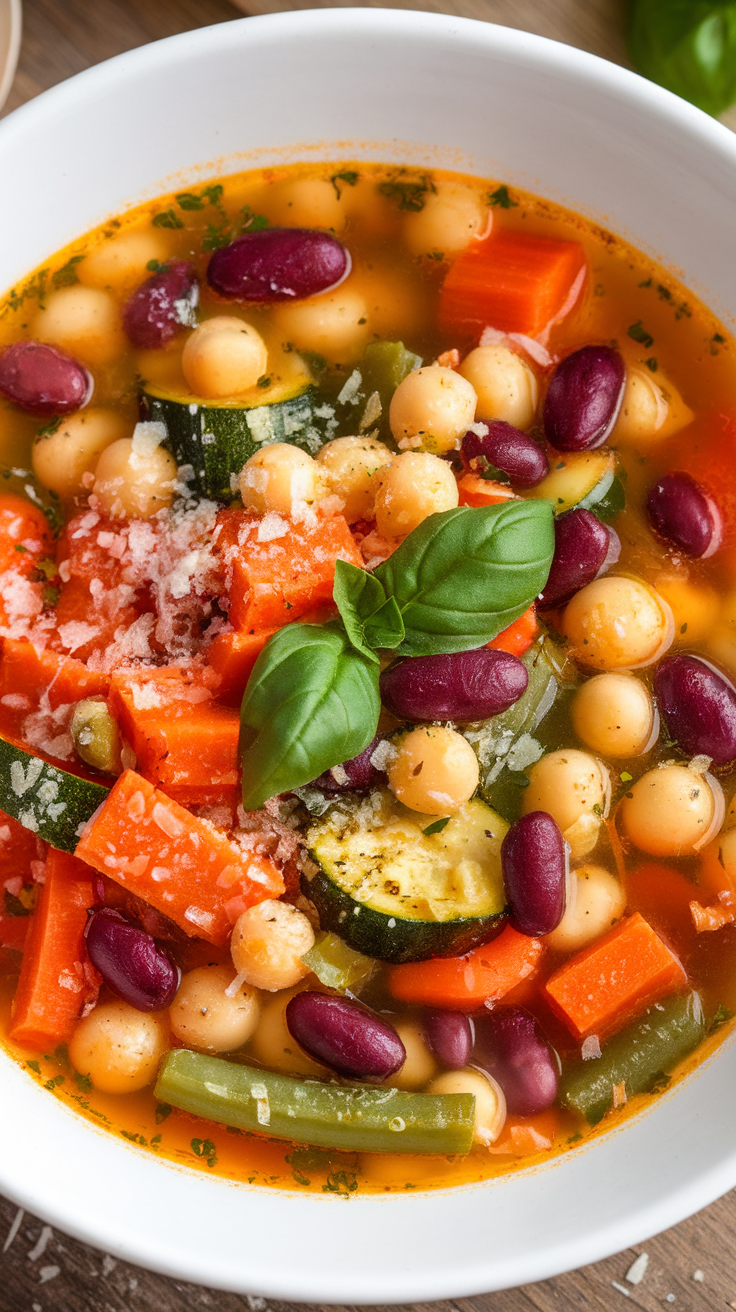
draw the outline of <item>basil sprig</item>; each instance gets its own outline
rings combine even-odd
[[[329,769],[361,753],[375,737],[380,709],[378,648],[409,656],[458,652],[483,646],[522,615],[546,584],[554,550],[554,520],[551,502],[515,500],[483,508],[459,508],[429,516],[372,575],[344,561],[337,561],[333,596],[343,621],[320,626],[296,622],[280,630],[266,644],[251,673],[241,709],[241,744],[244,806],[253,810],[273,795],[302,786]]]
[[[629,0],[627,37],[629,54],[634,65],[641,73],[713,115],[717,115],[736,100],[736,3],[732,0]]]
[[[294,623],[282,628],[270,639],[256,661],[247,686],[241,708],[241,748],[243,772],[243,806],[255,810],[273,795],[307,784],[324,771],[361,753],[375,736],[380,708],[378,666],[353,649],[341,626]]]

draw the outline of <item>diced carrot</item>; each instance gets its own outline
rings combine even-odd
[[[121,559],[128,542],[119,531],[120,526],[103,520],[91,512],[85,512],[71,519],[61,533],[57,546],[57,558],[61,580],[58,600],[55,607],[56,634],[51,638],[55,645],[69,647],[66,639],[73,637],[73,654],[84,662],[90,655],[104,652],[119,630],[125,631],[133,624],[147,604],[147,599],[133,588],[127,580]],[[64,631],[67,625],[88,626],[87,633],[81,628]]]
[[[268,640],[278,629],[272,628],[253,632],[243,631],[226,632],[217,635],[208,650],[207,657],[210,666],[220,677],[221,682],[218,688],[218,695],[226,701],[240,701],[242,697],[252,669],[258,656]]]
[[[506,230],[473,244],[454,261],[447,275],[440,295],[440,322],[447,332],[477,337],[486,326],[505,332],[535,336],[571,309],[582,287],[586,265],[584,248],[577,242],[555,240]]]
[[[234,628],[252,632],[259,629],[272,629],[299,618],[332,599],[335,565],[339,558],[363,568],[363,561],[344,516],[317,519],[314,525],[283,520],[283,534],[259,540],[262,518],[237,510],[225,510],[219,516],[214,538],[216,552],[221,555],[230,602],[229,619]]]
[[[560,1126],[559,1112],[553,1107],[546,1111],[527,1117],[508,1115],[499,1138],[487,1149],[492,1153],[502,1155],[523,1156],[532,1156],[552,1148]]]
[[[203,802],[202,789],[209,795],[237,786],[239,777],[238,766],[239,715],[236,709],[213,702],[212,686],[215,681],[209,667],[187,668],[172,666],[153,669],[118,670],[110,680],[110,705],[123,734],[135,752],[138,770],[147,779],[167,791],[173,787],[187,790],[187,800]],[[185,798],[179,790],[179,801]]]
[[[232,924],[242,910],[267,898],[278,897],[284,890],[284,882],[278,867],[269,859],[246,853],[206,821],[197,818],[133,770],[124,771],[104,803],[88,824],[76,849],[77,856],[141,898],[175,922],[187,934],[221,946],[226,941]]]
[[[53,555],[54,544],[48,521],[42,511],[23,498],[10,493],[0,494],[0,623],[7,624],[18,618],[31,618],[40,613],[43,605],[43,580],[38,576],[34,579],[39,560],[45,556]]]
[[[31,921],[31,915],[12,916],[8,915],[0,915],[0,946],[18,951],[23,951]]]
[[[544,987],[544,992],[551,1007],[578,1040],[593,1034],[605,1038],[620,1029],[646,1007],[686,984],[687,976],[679,960],[638,911],[617,923],[609,933],[586,949],[574,956],[549,978]]]
[[[490,480],[484,479],[481,475],[473,473],[466,473],[458,480],[459,504],[476,508],[494,504],[498,504],[511,499],[518,499],[516,495],[508,485]]]
[[[84,936],[88,909],[94,905],[93,872],[79,860],[61,851],[49,850],[44,883],[29,927],[19,981],[13,1004],[10,1037],[15,1041],[33,1048],[42,1048],[68,1040],[85,1003],[95,995],[99,978],[85,957]]]
[[[520,656],[531,647],[539,631],[535,608],[533,604],[520,618],[500,633],[487,645],[491,648],[504,651],[516,656]]]
[[[635,906],[655,931],[679,954],[685,954],[693,947],[693,926],[690,910],[690,902],[697,894],[698,890],[682,872],[655,862],[647,862],[636,869],[626,871],[623,880],[628,906]]]
[[[106,694],[109,682],[107,676],[89,669],[79,660],[50,649],[39,650],[29,640],[4,638],[2,642],[0,658],[0,727],[22,737],[23,721],[28,714],[36,711],[43,702],[52,713],[62,706],[71,706],[83,698]],[[59,725],[56,731],[61,733],[63,726]]]
[[[389,988],[395,998],[413,1003],[464,1010],[473,1010],[488,1001],[497,1001],[538,969],[544,950],[541,940],[520,934],[508,925],[495,939],[463,956],[450,958],[439,958],[394,966],[390,971]]]
[[[34,864],[44,862],[46,854],[46,845],[33,833],[12,817],[0,810],[0,885],[4,885],[6,880],[20,877],[23,883],[29,883],[34,880]]]

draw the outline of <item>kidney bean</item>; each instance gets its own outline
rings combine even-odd
[[[165,346],[184,327],[194,326],[196,322],[195,310],[199,297],[199,287],[194,269],[185,261],[173,260],[146,280],[132,293],[123,310],[123,323],[126,334],[133,345],[139,349],[155,349]]]
[[[554,1052],[535,1018],[521,1006],[503,1006],[475,1019],[475,1041],[471,1061],[496,1079],[504,1092],[508,1111],[515,1115],[530,1116],[545,1110],[554,1103],[558,1092],[559,1066]]]
[[[507,901],[511,911],[510,922],[517,931],[528,936],[546,935],[556,928],[564,914],[568,861],[568,852],[559,827],[550,815],[543,811],[535,811],[523,816],[512,825],[504,838],[501,848],[502,872]]]
[[[619,412],[625,385],[625,364],[619,353],[609,346],[590,345],[573,352],[556,367],[549,384],[543,410],[543,423],[546,437],[552,446],[561,451],[581,451],[601,446],[610,434]]]
[[[206,275],[212,288],[222,296],[248,302],[270,303],[308,298],[335,287],[347,276],[351,265],[349,252],[336,238],[324,232],[308,229],[275,227],[247,233],[212,254]]]
[[[539,597],[539,607],[556,607],[570,599],[577,591],[591,582],[618,560],[621,548],[620,540],[617,533],[586,509],[577,508],[555,520],[555,551],[547,582]]]
[[[423,1028],[426,1041],[442,1065],[450,1069],[462,1069],[468,1064],[473,1044],[473,1029],[471,1021],[463,1012],[441,1011],[430,1012],[424,1017]]]
[[[357,756],[323,773],[313,781],[313,786],[327,793],[338,793],[350,790],[365,791],[386,781],[386,772],[376,768],[371,759],[381,740],[378,734],[364,751]]]
[[[114,909],[104,907],[91,911],[85,932],[88,957],[113,992],[136,1009],[146,1012],[162,1010],[171,1004],[179,985],[180,973],[168,956],[151,936]]]
[[[33,340],[16,341],[0,352],[0,393],[20,408],[38,415],[64,415],[79,409],[88,403],[93,389],[93,378],[84,366],[56,347]]]
[[[647,502],[647,512],[652,529],[658,536],[692,557],[701,558],[712,555],[719,547],[722,536],[722,518],[716,503],[690,475],[684,472],[672,472],[664,475],[651,489]]]
[[[549,471],[549,463],[543,450],[532,438],[509,423],[499,420],[484,424],[477,424],[474,428],[485,428],[484,434],[471,430],[463,436],[460,453],[464,467],[470,471],[482,474],[489,470],[497,470],[508,476],[510,482],[521,487],[531,487],[542,481]]]
[[[723,765],[736,759],[736,687],[703,659],[687,655],[675,655],[666,658],[661,662],[654,676],[655,695],[669,734],[688,755],[707,755],[718,765]]]
[[[355,1001],[318,992],[304,991],[293,997],[287,1005],[285,1014],[287,1026],[291,1035],[310,1056],[345,1077],[382,1080],[395,1073],[405,1061],[406,1053],[403,1043],[391,1026],[374,1013]]]
[[[399,718],[413,721],[436,720],[452,720],[462,722],[485,719],[505,711],[521,697],[528,685],[528,672],[520,660],[507,652],[484,647],[479,649],[452,654],[424,656],[406,659],[391,666],[380,675],[380,693],[386,707]]]

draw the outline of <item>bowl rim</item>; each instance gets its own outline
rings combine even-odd
[[[118,1256],[180,1279],[282,1299],[334,1303],[388,1303],[466,1296],[540,1280],[611,1255],[680,1221],[736,1185],[736,1151],[658,1199],[636,1207],[601,1227],[583,1243],[575,1235],[551,1248],[542,1246],[529,1252],[523,1274],[495,1255],[453,1272],[443,1282],[436,1275],[408,1268],[385,1279],[377,1262],[351,1282],[331,1280],[327,1268],[321,1281],[308,1282],[286,1264],[252,1279],[240,1272],[215,1270],[205,1253],[180,1250],[175,1261],[157,1249],[157,1239],[132,1216],[127,1228],[111,1221],[91,1198],[76,1200],[74,1209],[44,1191],[47,1186],[18,1168],[19,1157],[0,1158],[0,1188],[17,1203],[65,1231]],[[79,74],[26,103],[0,122],[0,139],[32,133],[52,116],[125,84],[126,78],[176,62],[180,55],[196,49],[201,58],[236,40],[247,48],[275,33],[297,42],[301,32],[338,31],[358,38],[375,30],[410,37],[419,30],[442,41],[459,35],[494,50],[521,53],[532,61],[599,82],[641,107],[642,112],[679,127],[733,167],[736,162],[736,138],[728,129],[699,110],[629,70],[581,50],[529,33],[477,20],[421,11],[372,8],[348,8],[291,11],[240,19],[175,35],[117,56]],[[367,1195],[350,1203],[354,1211],[378,1210],[390,1221],[422,1198],[449,1198],[487,1187],[503,1187],[502,1181],[404,1197]],[[100,1155],[114,1157],[124,1148],[123,1162],[150,1156],[97,1130],[115,1151]],[[32,1080],[5,1052],[1,1060],[15,1067],[19,1079],[35,1090]],[[68,1109],[63,1109],[86,1133],[96,1128]],[[202,1189],[236,1188],[204,1177]],[[198,1178],[194,1171],[173,1167],[191,1182]],[[330,1206],[334,1200],[313,1197],[313,1205]],[[555,1168],[554,1162],[535,1173],[540,1179]],[[59,1116],[50,1118],[63,1127],[62,1107],[58,1104]],[[290,1199],[305,1201],[305,1195],[279,1194]],[[606,1138],[610,1140],[620,1131],[612,1130]],[[677,1090],[662,1100],[670,1103]]]

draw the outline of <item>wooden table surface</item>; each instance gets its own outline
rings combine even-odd
[[[736,1231],[736,1195],[730,1194],[690,1220],[645,1244],[590,1267],[523,1289],[415,1307],[420,1312],[571,1312],[575,1309],[603,1312],[624,1308],[624,1301],[648,1312],[672,1307],[674,1312],[702,1312],[736,1307],[736,1255],[731,1238]],[[178,1283],[126,1264],[65,1236],[0,1197],[0,1312],[181,1312],[192,1309],[210,1309],[214,1312],[265,1312],[265,1301]],[[181,31],[241,16],[227,0],[25,0],[23,41],[19,67],[6,112],[63,79],[117,53]],[[529,30],[576,45],[618,62],[625,62],[622,0],[405,0],[406,6],[460,13]],[[241,0],[245,13],[326,5],[330,0]],[[641,1284],[627,1283],[626,1277],[637,1254],[648,1253],[648,1266]],[[272,1312],[296,1312],[297,1305],[271,1303]],[[736,113],[725,117],[736,128]]]

